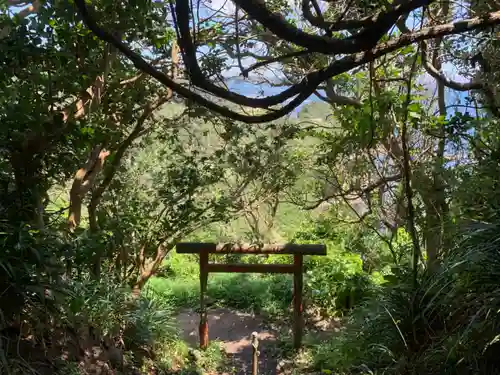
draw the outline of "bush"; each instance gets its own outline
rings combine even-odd
[[[362,369],[389,374],[494,374],[500,366],[498,355],[500,323],[500,239],[498,227],[470,233],[460,245],[449,252],[440,272],[431,276],[424,272],[419,278],[419,288],[412,285],[412,275],[410,270],[402,267],[393,269],[393,274],[385,278],[388,280],[375,296],[353,312],[342,332],[329,342],[317,348],[315,358],[317,367],[349,373]]]
[[[14,225],[2,219],[0,225],[0,373],[31,373],[35,371],[31,363],[25,359],[33,351],[32,346],[39,344],[50,327],[53,316],[58,313],[58,306],[56,298],[64,290],[64,286],[59,281],[61,270],[57,261],[57,256],[61,247],[60,238],[49,230],[43,232],[36,230],[25,224]]]
[[[71,292],[68,296],[63,312],[69,325],[85,331],[89,328],[93,331],[102,339],[106,338],[116,341],[122,341],[128,350],[139,349],[147,349],[154,350],[157,345],[161,345],[176,338],[176,334],[173,323],[171,306],[165,304],[152,290],[142,294],[138,297],[133,296],[129,287],[124,285],[117,285],[105,279],[99,281],[90,280],[81,282],[75,282],[70,285]]]
[[[406,280],[412,280],[404,269],[394,275],[397,282],[386,285],[352,312],[340,334],[324,345],[318,347],[315,357],[316,365],[320,367],[348,373],[357,369],[384,370],[396,374],[404,373],[402,366],[410,352],[417,334],[417,325],[415,307],[412,302],[416,300],[418,292],[412,292],[412,286]]]
[[[213,305],[264,313],[271,315],[281,315],[292,302],[292,281],[291,276],[283,275],[272,275],[266,276],[243,274],[216,274],[209,276],[207,292],[207,297]],[[156,292],[164,303],[181,308],[186,307],[195,308],[199,307],[199,296],[200,288],[198,279],[190,278],[152,278],[147,287]]]
[[[305,267],[306,274],[305,281],[307,288],[306,290],[311,303],[323,309],[326,315],[331,316],[344,312],[350,309],[357,303],[362,301],[370,295],[372,287],[372,282],[368,274],[364,273],[362,267],[362,261],[359,255],[346,253],[340,254],[330,254],[326,257],[311,257],[306,260]]]
[[[302,224],[302,225],[295,235],[294,240],[303,243],[322,243],[327,245],[329,253],[348,253],[357,254],[361,256],[363,260],[363,271],[370,273],[383,267],[387,264],[392,263],[396,254],[392,254],[387,244],[378,237],[375,232],[364,225],[339,226],[338,223],[331,214],[327,212],[314,219],[310,219]]]

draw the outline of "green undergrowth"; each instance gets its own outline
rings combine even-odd
[[[211,307],[226,307],[243,310],[247,310],[257,313],[261,313],[271,316],[281,315],[290,305],[292,301],[292,276],[280,275],[263,276],[243,274],[217,274],[209,276],[207,291],[207,301]],[[173,306],[180,308],[195,308],[199,306],[200,290],[199,280],[195,277],[176,278],[172,279],[158,277],[151,280],[148,286]]]
[[[280,316],[286,311],[292,302],[293,288],[292,275],[267,275],[223,273],[224,274],[210,274],[208,278],[207,293],[207,301],[210,307],[225,307],[262,314],[272,317]],[[186,308],[195,308],[199,307],[200,290],[198,257],[173,253],[166,259],[161,275],[150,280],[148,287],[171,305],[179,309]],[[238,260],[227,258],[217,259],[216,262],[254,262],[257,260],[246,257]],[[260,257],[259,261],[263,262],[266,258]]]
[[[306,256],[304,260],[304,290],[305,302],[310,306],[318,308],[325,317],[343,315],[356,305],[371,295],[373,290],[382,281],[382,276],[378,273],[369,274],[363,271],[363,265],[359,254],[329,248],[328,255],[323,257],[317,256]],[[210,274],[208,279],[207,296],[209,306],[234,308],[262,314],[271,317],[287,315],[293,299],[293,277],[289,275],[235,274]],[[166,260],[159,275],[151,279],[147,287],[155,292],[165,303],[178,309],[198,307],[200,295],[199,266],[197,256],[177,254],[173,251]],[[292,262],[291,256],[234,256],[218,257],[215,261],[222,263],[240,262],[245,263],[274,263],[284,264]]]
[[[293,275],[233,274],[229,273],[209,274],[207,290],[207,300],[209,308],[221,307],[256,313],[276,324],[272,326],[280,330],[276,356],[287,363],[297,373],[306,372],[312,369],[330,371],[336,365],[328,354],[328,350],[338,350],[332,346],[343,333],[333,329],[327,333],[312,331],[306,332],[303,341],[303,349],[298,352],[293,349],[293,339],[290,326],[283,322],[290,322],[293,297]],[[341,242],[334,234],[326,233],[320,227],[313,236],[300,235],[299,241],[303,243],[323,243],[327,245],[327,256],[304,256],[304,304],[309,313],[320,314],[320,318],[327,320],[337,318],[348,321],[352,311],[362,307],[369,301],[377,298],[385,281],[383,276],[392,272],[384,268],[385,259],[379,261],[369,253],[371,243],[367,242],[365,256],[369,261],[363,261],[360,253],[355,252],[354,240]],[[149,281],[146,290],[152,291],[157,298],[174,310],[189,309],[198,310],[200,299],[199,260],[198,255],[177,254],[174,250],[166,259],[157,275]],[[228,263],[289,264],[293,262],[293,256],[283,255],[260,256],[254,255],[229,255],[225,256],[211,257],[210,262]],[[211,359],[213,365],[220,360]],[[218,355],[207,353],[210,358]],[[343,351],[346,347],[339,349],[344,356]]]
[[[500,294],[499,279],[500,261],[498,224],[489,229],[468,233],[455,247],[449,250],[439,272],[430,273],[426,268],[419,273],[417,285],[413,284],[411,268],[405,266],[393,267],[392,274],[386,277],[386,281],[376,294],[354,309],[345,321],[343,329],[312,350],[312,361],[316,369],[338,374],[379,374],[396,375],[405,374],[432,375],[437,374],[490,375],[497,374],[500,363],[498,355],[500,348]]]

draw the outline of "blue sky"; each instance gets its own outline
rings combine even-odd
[[[276,87],[265,83],[260,84],[256,84],[246,81],[239,79],[230,79],[227,83],[229,89],[240,94],[245,95],[250,97],[257,96],[262,96],[260,92],[262,90],[264,96],[268,96],[277,94],[285,89],[289,86]],[[296,114],[301,111],[302,106],[306,104],[311,102],[320,101],[316,96],[312,95],[301,105],[294,110],[292,114]]]
[[[246,96],[267,96],[276,94],[286,89],[287,86],[276,87],[265,83],[255,84],[238,78],[239,69],[231,69],[231,74],[225,75],[231,77],[227,82],[228,87],[232,90]],[[220,9],[234,15],[234,6],[231,0],[211,0],[211,6],[215,9]],[[461,104],[465,103],[465,97],[469,94],[466,92],[456,92],[452,90],[448,90],[447,97],[447,104],[450,105],[457,103],[457,99]],[[452,64],[447,63],[444,67],[444,72],[459,81],[464,79],[458,73]],[[203,18],[210,16],[212,12],[206,8],[200,9],[200,17]],[[304,103],[320,101],[316,96],[312,95]],[[21,7],[11,7],[12,13],[17,13],[26,7],[24,6]],[[424,78],[427,85],[435,86],[434,80]],[[408,27],[414,27],[415,19],[410,17],[408,23]],[[243,64],[248,65],[256,60],[248,59]],[[294,110],[295,114],[299,112],[302,105]],[[275,70],[280,71],[278,65]],[[293,0],[287,0],[292,4]]]

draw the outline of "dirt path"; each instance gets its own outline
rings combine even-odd
[[[257,332],[259,340],[259,349],[261,353],[259,364],[259,375],[273,375],[278,374],[277,367],[279,359],[278,356],[278,333],[264,324],[264,320],[261,317],[224,308],[210,309],[208,317],[209,333],[210,340],[218,340],[223,342],[224,349],[230,358],[231,365],[231,369],[220,373],[220,375],[233,375],[231,374],[244,375],[251,374],[252,354],[250,339],[251,332]],[[198,331],[199,315],[191,310],[184,310],[177,316],[178,326],[182,331],[183,337],[191,346],[196,347],[199,345],[199,336]]]

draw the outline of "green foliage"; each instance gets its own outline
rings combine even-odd
[[[361,236],[356,228],[342,229],[336,228],[331,216],[323,215],[315,219],[304,223],[296,235],[297,241],[309,243],[318,242],[327,244],[327,257],[307,257],[304,266],[306,277],[307,292],[313,306],[321,307],[325,316],[333,316],[339,314],[343,314],[351,309],[370,295],[373,288],[373,280],[365,270],[370,262],[378,263],[368,257],[371,256],[381,257],[381,243],[372,240],[371,245],[376,248],[365,246],[363,242],[368,243],[370,236],[366,231]]]
[[[371,295],[376,284],[380,283],[381,276],[377,274],[370,275],[364,271],[363,262],[359,253],[349,252],[345,248],[353,249],[357,247],[345,233],[333,230],[327,219],[322,219],[307,221],[297,233],[297,241],[313,243],[327,243],[328,256],[324,257],[306,256],[304,265],[305,275],[305,289],[308,305],[321,309],[324,316],[342,315]],[[264,312],[271,315],[281,315],[290,305],[292,298],[292,285],[290,276],[260,276],[233,274],[210,275],[207,294],[213,303],[231,307]],[[199,302],[198,261],[197,256],[183,255],[172,253],[163,265],[161,277],[151,280],[150,286],[173,305],[196,307]],[[277,255],[266,257],[255,255],[248,255],[234,259],[228,256],[223,259],[219,257],[214,261],[272,264],[289,264],[293,261],[291,256]]]
[[[54,294],[61,292],[62,286],[56,282],[61,272],[56,256],[60,253],[60,238],[50,233],[41,232],[28,226],[16,228],[7,223],[2,223],[0,231],[0,244],[1,248],[0,263],[1,272],[0,281],[0,288],[4,291],[0,297],[0,324],[2,329],[8,326],[14,317],[22,313],[23,309],[35,313],[45,309],[45,303],[50,307],[55,307],[51,300],[46,299],[45,289],[51,289]]]
[[[290,276],[277,275],[264,277],[242,274],[216,274],[209,277],[207,292],[207,297],[214,306],[221,306],[267,314],[271,316],[283,315],[292,302],[292,281]],[[199,288],[198,272],[187,277],[173,278],[152,278],[148,287],[158,294],[160,299],[171,306],[197,308],[199,304]],[[188,262],[183,264],[191,268]]]
[[[332,372],[448,374],[454,372],[488,374],[496,368],[499,336],[498,245],[497,227],[458,236],[459,228],[498,221],[500,202],[498,194],[499,148],[498,119],[477,109],[475,92],[465,102],[476,107],[475,113],[435,114],[433,100],[419,82],[423,72],[417,68],[408,94],[408,68],[420,54],[414,45],[379,59],[373,66],[335,76],[321,90],[328,100],[341,96],[351,104],[331,106],[325,101],[305,104],[295,120],[251,126],[222,119],[191,103],[173,104],[174,99],[147,113],[169,94],[161,84],[137,71],[131,63],[90,32],[81,21],[72,2],[43,1],[37,13],[25,18],[11,14],[8,1],[0,4],[0,216],[0,373],[29,373],[31,365],[10,349],[28,343],[38,350],[37,341],[60,330],[85,337],[91,329],[101,338],[123,340],[132,361],[147,367],[138,354],[148,349],[156,354],[156,366],[167,371],[177,368],[214,371],[224,360],[217,342],[201,355],[198,366],[190,366],[188,348],[176,335],[172,316],[178,308],[199,306],[198,257],[175,254],[172,250],[179,240],[295,242],[327,244],[328,257],[305,257],[305,288],[307,305],[322,310],[323,317],[344,316],[342,331],[314,352],[317,365]],[[175,30],[165,23],[170,10],[160,2],[134,1],[124,7],[111,0],[91,2],[102,18],[98,21],[137,52],[148,51],[147,58],[164,71],[171,72]],[[282,317],[289,311],[293,295],[291,276],[225,274],[209,276],[208,296],[210,303]],[[232,64],[225,53],[233,48],[234,21],[220,14],[193,28],[195,45],[209,47],[199,58],[202,73],[214,81]],[[96,165],[85,171],[87,191],[82,193],[82,223],[70,231],[67,221],[71,180],[87,162],[89,151],[101,147],[111,151],[99,175],[89,178]],[[417,239],[425,254],[417,265],[419,286],[410,283],[415,275],[408,269],[414,247],[409,234],[407,196],[403,180],[402,124],[407,126]],[[291,59],[282,68],[286,85],[302,79],[302,73],[330,65],[331,57],[312,53],[307,59]],[[291,256],[227,256],[220,262],[290,263]],[[369,8],[385,7],[380,1],[350,3],[348,18],[363,18]],[[269,8],[287,17],[292,24],[300,24],[287,1],[268,1]],[[265,42],[268,53],[278,56],[298,50],[298,45]],[[346,14],[343,4],[330,4],[323,16],[332,21]],[[240,35],[261,35],[264,30],[241,19]],[[426,255],[435,252],[440,263],[436,274],[425,270]],[[239,48],[252,54],[259,40],[240,38]],[[17,335],[15,345],[3,345],[10,340],[4,332],[28,327]],[[59,373],[76,374],[74,363],[68,363]],[[151,275],[156,275],[142,291],[137,293]],[[320,207],[303,211],[299,206]]]
[[[407,346],[413,341],[413,325],[415,316],[413,312],[414,308],[409,304],[412,299],[411,285],[404,280],[408,278],[408,272],[404,277],[398,278],[395,284],[387,285],[376,293],[373,298],[368,300],[350,316],[346,326],[338,337],[323,346],[319,346],[316,356],[316,365],[323,368],[334,369],[347,372],[353,370],[366,368],[375,371],[379,369],[394,369],[395,373],[401,370],[398,366],[406,364],[404,355],[411,349]]]
[[[409,271],[404,268],[394,269],[391,276],[386,277],[387,281],[377,294],[351,315],[348,323],[339,336],[335,337],[328,343],[319,347],[315,354],[316,364],[320,368],[334,369],[348,373],[357,369],[363,369],[390,374],[410,373],[427,374],[491,374],[499,363],[495,353],[498,337],[499,318],[495,311],[499,310],[498,289],[498,230],[495,225],[488,229],[471,232],[459,246],[450,253],[439,274],[422,276],[418,290],[413,288]]]
[[[349,310],[369,296],[372,288],[370,276],[363,272],[362,261],[358,254],[341,253],[339,254],[331,254],[326,257],[312,257],[305,263],[306,276],[305,280],[310,300],[313,305],[322,308],[326,316],[332,316]]]
[[[39,338],[46,330],[45,322],[58,313],[60,298],[66,291],[63,285],[56,281],[60,271],[59,266],[53,255],[58,253],[59,239],[49,233],[42,233],[27,226],[16,228],[8,223],[3,222],[0,226],[0,288],[2,292],[0,296],[0,373],[11,374],[19,374],[34,373],[35,367],[20,356],[19,345],[16,341],[19,334],[14,324],[14,337],[8,333],[14,322],[21,321],[27,326],[32,337]]]
[[[172,307],[163,303],[160,299],[151,292],[142,294],[138,297],[133,296],[129,287],[116,285],[113,281],[105,278],[99,281],[87,281],[74,283],[68,287],[70,291],[61,317],[74,327],[92,327],[101,337],[118,338],[122,339],[127,347],[139,348],[144,347],[154,348],[155,345],[173,340],[176,336],[175,328],[172,324]]]

